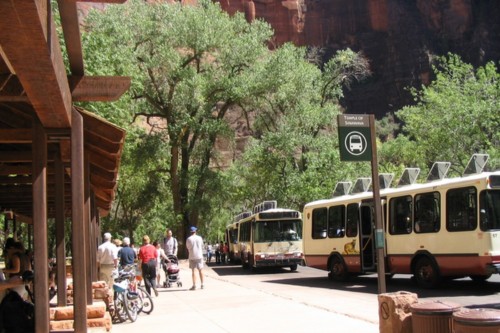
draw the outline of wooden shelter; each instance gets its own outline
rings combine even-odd
[[[0,5],[0,209],[17,222],[32,224],[35,280],[35,317],[36,333],[49,332],[49,317],[47,219],[54,219],[56,223],[58,304],[65,305],[66,300],[65,233],[71,233],[74,294],[74,332],[87,332],[86,306],[92,303],[91,283],[96,280],[97,274],[95,253],[100,235],[99,218],[108,214],[115,196],[118,171],[125,134],[123,130],[92,114],[74,106],[75,101],[110,101],[118,99],[131,85],[128,77],[91,77],[85,75],[77,10],[78,2],[95,2],[122,3],[126,0],[58,0],[64,39],[69,60],[69,71],[66,70],[50,4],[48,0],[1,0]],[[64,230],[65,220],[71,220],[71,230]]]

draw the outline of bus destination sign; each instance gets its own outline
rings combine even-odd
[[[371,161],[372,157],[370,125],[368,115],[343,114],[338,116],[338,131],[339,139],[340,157],[342,161]]]

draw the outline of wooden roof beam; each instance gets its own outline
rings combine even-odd
[[[2,15],[0,22],[0,44],[4,53],[23,86],[43,126],[48,128],[57,127],[71,127],[71,96],[61,50],[54,22],[52,18],[48,0],[12,0],[10,1],[0,1],[0,11]]]
[[[130,77],[116,76],[70,76],[68,78],[72,96],[74,102],[96,101],[105,102],[117,101],[130,87],[131,83]]]
[[[84,75],[84,68],[82,48],[80,30],[78,16],[77,6],[76,2],[72,2],[63,0],[58,0],[58,4],[64,38],[69,61],[70,70],[73,75],[82,76]]]

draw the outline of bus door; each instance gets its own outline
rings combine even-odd
[[[362,203],[360,207],[360,243],[361,261],[361,265],[362,271],[372,271],[376,269],[376,253],[374,237],[375,225],[374,212],[374,208],[372,203],[368,202],[366,203]]]

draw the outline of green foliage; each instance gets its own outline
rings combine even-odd
[[[428,168],[437,160],[452,162],[452,175],[461,174],[472,153],[490,153],[490,167],[494,169],[500,167],[500,134],[498,130],[500,123],[500,76],[495,65],[491,62],[477,69],[465,63],[456,55],[450,54],[446,57],[440,58],[438,63],[434,68],[436,78],[428,87],[424,86],[419,90],[411,90],[417,104],[403,108],[395,114],[404,122],[403,133],[407,138],[399,140],[397,144],[407,154],[413,149],[410,159],[403,162],[414,162]]]
[[[142,226],[146,217],[148,225],[159,225],[163,219],[157,215],[170,210],[167,224],[177,227],[180,237],[189,224],[201,225],[200,218],[212,218],[213,195],[220,192],[220,176],[218,171],[211,168],[211,163],[216,161],[214,146],[217,138],[233,136],[224,118],[233,105],[243,105],[257,95],[265,93],[265,85],[254,76],[259,63],[268,56],[267,42],[273,33],[268,25],[259,20],[249,25],[240,14],[231,17],[221,11],[218,5],[203,1],[199,6],[159,3],[148,4],[142,1],[130,1],[123,5],[108,7],[105,12],[93,12],[86,22],[85,48],[94,74],[122,74],[132,76],[132,86],[128,94],[123,100],[127,106],[120,109],[129,111],[126,119],[147,124],[148,136],[155,136],[155,143],[151,149],[142,149],[139,143],[145,143],[145,139],[133,142],[130,149],[131,159],[141,151],[152,156],[150,168],[130,166],[124,157],[119,196],[115,217],[119,224],[132,231],[139,227],[150,234],[154,231]],[[158,150],[165,152],[159,160],[154,153]],[[111,114],[110,109],[105,109],[100,111]],[[153,200],[160,197],[164,200]]]
[[[367,64],[360,55],[348,50],[338,52],[325,66],[323,70],[305,60],[306,56],[305,50],[289,45],[285,45],[275,51],[258,76],[269,81],[269,86],[263,99],[255,99],[253,107],[259,110],[254,124],[256,139],[251,142],[241,161],[236,162],[231,173],[234,180],[234,202],[239,202],[241,212],[264,200],[277,200],[280,206],[299,209],[308,201],[330,196],[336,183],[340,180],[359,176],[359,172],[367,172],[366,165],[342,163],[339,158],[336,124],[336,117],[339,113],[338,100],[342,95],[342,85],[365,77],[369,72]]]

